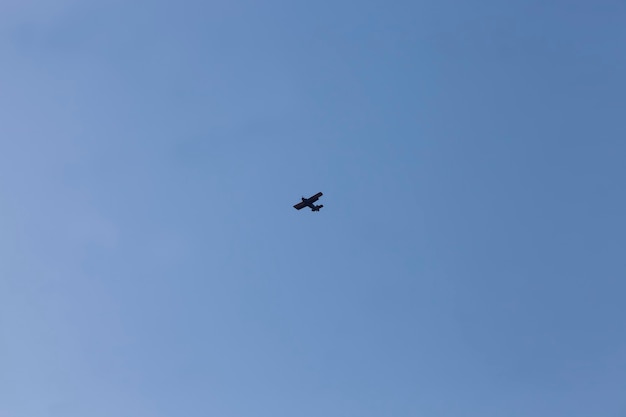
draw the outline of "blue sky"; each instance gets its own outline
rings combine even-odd
[[[405,416],[454,417],[626,416],[626,233],[624,183],[626,176],[626,4],[618,1],[436,1],[384,3],[380,1],[211,1],[3,1],[0,15],[0,417],[218,416],[222,417]],[[318,213],[291,208],[300,197],[322,191],[324,208]]]

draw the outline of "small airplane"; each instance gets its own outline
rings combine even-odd
[[[322,192],[318,192],[318,193],[308,198],[302,197],[302,201],[293,206],[295,209],[299,210],[305,207],[309,207],[313,211],[318,211],[324,206],[322,205],[317,205],[313,204],[324,194]]]

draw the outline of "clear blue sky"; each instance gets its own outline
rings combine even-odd
[[[625,417],[626,408],[626,4],[622,1],[354,1],[147,1],[9,0],[0,4],[0,417],[405,417]],[[324,191],[320,213],[292,209],[300,196]]]

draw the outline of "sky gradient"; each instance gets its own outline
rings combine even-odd
[[[0,10],[0,417],[358,417],[606,417],[626,417],[626,76],[626,4],[622,1],[400,1],[390,4],[380,1],[136,1],[8,0]],[[292,209],[300,197],[323,191],[320,213]]]

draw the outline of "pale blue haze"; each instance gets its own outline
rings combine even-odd
[[[625,417],[626,410],[626,4],[622,1],[353,1],[150,1],[6,0],[0,6],[0,417]],[[323,191],[320,213],[292,209],[301,196]]]

